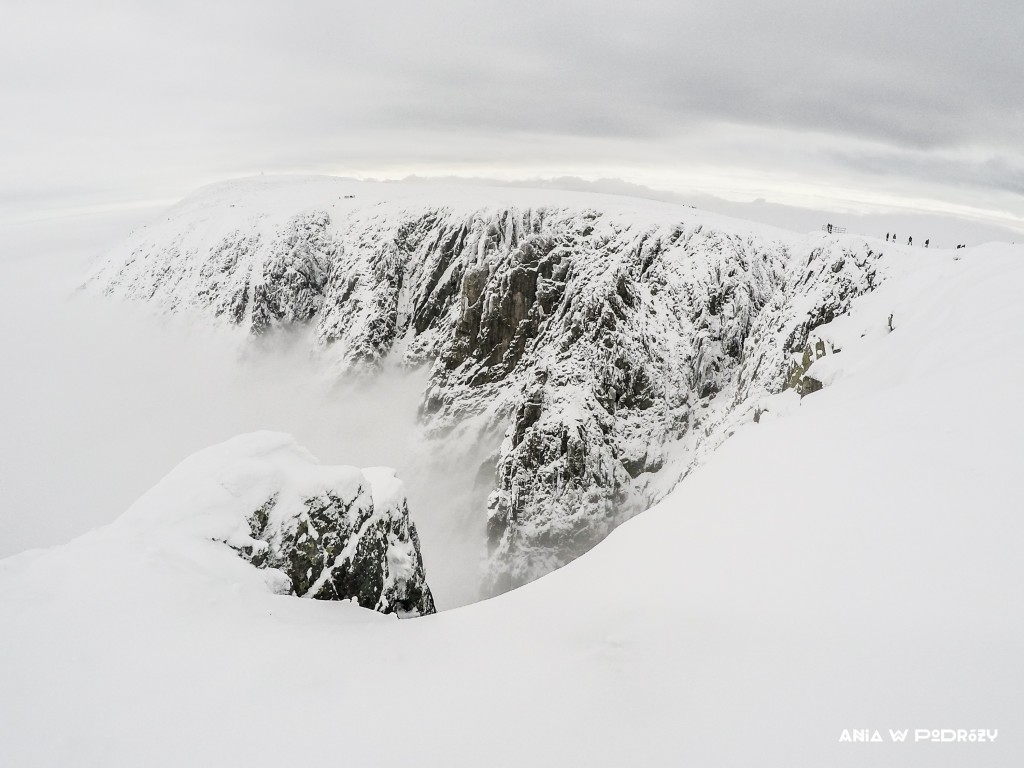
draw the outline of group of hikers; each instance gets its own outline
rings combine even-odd
[[[886,241],[889,242],[891,236],[891,240],[894,244],[896,241],[896,233],[886,233]],[[966,248],[966,244],[956,244],[956,249]],[[924,243],[924,247],[928,248],[930,243],[930,239],[926,239]],[[913,240],[912,236],[908,238],[908,245],[913,245]]]
[[[826,231],[828,234],[839,233],[844,233],[846,228],[835,227],[830,223],[829,223],[822,226],[822,230]],[[886,242],[896,243],[897,239],[896,233],[892,233],[886,232]],[[909,236],[907,243],[909,246],[913,246],[913,237]],[[927,249],[930,245],[930,239],[926,239],[923,246]],[[966,248],[966,244],[956,244],[956,249]]]
[[[892,232],[891,236],[891,240],[894,244],[896,241],[896,234]],[[926,239],[924,243],[924,247],[928,248],[930,243],[930,239]],[[912,236],[908,238],[908,245],[913,245],[913,240]],[[890,233],[886,233],[886,241],[889,242],[890,240]]]

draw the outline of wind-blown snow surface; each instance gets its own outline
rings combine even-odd
[[[488,601],[421,619],[401,621],[352,607],[273,595],[247,575],[227,579],[203,558],[167,558],[160,547],[119,549],[101,532],[0,562],[0,764],[24,766],[267,766],[341,763],[363,766],[663,766],[1007,766],[1024,764],[1024,664],[1024,569],[1018,476],[1022,460],[1019,382],[1024,374],[1024,249],[993,246],[965,251],[906,254],[882,287],[854,302],[852,313],[819,330],[843,351],[813,364],[826,388],[803,399],[777,396],[757,424],[748,421],[658,506],[626,523],[588,554],[532,584]],[[998,729],[995,743],[913,743],[917,729]],[[912,729],[907,743],[840,743],[843,729]]]

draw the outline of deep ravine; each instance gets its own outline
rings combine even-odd
[[[189,313],[241,328],[254,336],[297,325],[313,327],[316,347],[338,376],[373,377],[387,358],[433,367],[419,407],[422,432],[443,462],[473,460],[477,479],[470,503],[486,521],[487,557],[481,580],[483,594],[496,594],[535,579],[586,552],[619,524],[660,499],[741,421],[753,419],[763,399],[789,386],[810,387],[800,376],[814,350],[813,329],[846,312],[852,299],[876,287],[884,276],[884,254],[864,238],[789,233],[707,214],[689,208],[596,195],[359,183],[320,177],[258,178],[207,187],[184,200],[102,259],[85,282],[85,289],[148,304],[156,311]]]

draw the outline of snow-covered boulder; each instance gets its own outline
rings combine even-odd
[[[434,603],[425,579],[418,535],[410,518],[402,486],[391,469],[320,465],[287,434],[260,432],[240,436],[192,455],[143,496],[113,526],[146,541],[186,542],[205,539],[221,542],[264,572],[266,584],[275,592],[326,600],[350,600],[378,612],[417,615],[434,613]]]
[[[102,260],[87,281],[88,288],[172,310],[221,318],[257,334],[298,324],[312,326],[318,347],[339,371],[370,370],[397,349],[409,365],[434,362],[420,410],[425,436],[439,444],[468,446],[466,456],[489,455],[481,467],[476,504],[486,517],[489,553],[483,588],[491,594],[532,580],[580,555],[625,520],[656,502],[754,412],[757,401],[784,388],[814,329],[847,311],[851,299],[873,289],[883,278],[881,246],[856,237],[805,236],[707,214],[686,207],[595,195],[349,182],[325,178],[258,178],[209,187],[183,201]]]

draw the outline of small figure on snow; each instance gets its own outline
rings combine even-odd
[[[929,247],[930,239],[926,239],[925,244],[924,242],[924,247],[927,248]]]
[[[886,242],[889,242],[889,234],[887,231],[886,238]]]
[[[908,245],[912,246],[912,236],[908,238]]]

